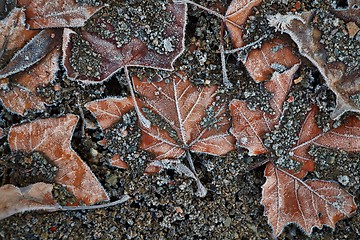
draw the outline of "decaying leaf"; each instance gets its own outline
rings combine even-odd
[[[337,100],[337,104],[336,108],[332,114],[332,118],[339,118],[344,113],[348,111],[360,112],[360,101],[358,100],[360,95],[360,88],[359,73],[354,73],[349,76],[345,74],[345,65],[339,62],[328,63],[326,51],[320,42],[321,32],[316,28],[312,26],[313,12],[306,12],[299,15],[284,15],[278,14],[268,17],[270,26],[275,27],[277,31],[286,32],[298,46],[300,54],[301,54],[307,58],[316,66],[326,82],[329,88],[336,94]]]
[[[111,167],[112,166],[117,167],[123,169],[127,169],[128,167],[127,163],[121,159],[121,157],[117,154],[115,154],[110,160]]]
[[[226,25],[231,37],[233,45],[235,48],[239,48],[244,46],[245,44],[243,38],[243,31],[244,25],[250,14],[251,16],[252,12],[252,8],[257,6],[261,4],[262,0],[233,0],[230,5],[226,12],[225,19],[231,21],[225,21]]]
[[[248,149],[250,155],[256,155],[268,152],[268,150],[263,146],[262,137],[265,133],[270,132],[278,122],[282,114],[282,106],[292,85],[293,78],[300,64],[296,64],[291,68],[282,73],[274,72],[271,80],[264,84],[266,90],[274,94],[273,98],[270,101],[270,105],[275,113],[273,114],[266,113],[260,110],[250,110],[247,105],[246,101],[234,100],[230,103],[230,108],[232,119],[232,127],[230,131],[236,138],[239,145]]]
[[[333,12],[340,18],[345,20],[346,21],[354,21],[359,27],[360,25],[360,1],[358,0],[344,0],[348,3],[346,8],[337,8],[333,9]]]
[[[282,169],[275,167],[272,163],[268,163],[265,170],[266,181],[262,188],[262,203],[265,207],[265,214],[268,218],[268,222],[272,227],[274,236],[278,238],[285,226],[291,223],[296,223],[309,236],[312,232],[314,227],[322,229],[323,224],[335,229],[335,223],[344,218],[349,217],[355,213],[356,209],[354,198],[337,183],[329,181],[315,180],[308,180],[304,181]]]
[[[39,0],[18,0],[17,2],[19,7],[26,7],[26,12],[27,22],[30,26],[31,29],[55,28],[74,27],[79,27],[84,26],[85,22],[95,13],[103,7],[99,5],[94,6],[74,0],[59,0],[55,1]]]
[[[57,118],[52,118],[36,120],[32,122],[11,127],[8,137],[9,144],[12,151],[18,151],[31,152],[38,151],[43,153],[51,162],[58,167],[58,172],[55,180],[57,183],[65,185],[68,190],[80,201],[88,205],[102,201],[109,200],[107,194],[90,169],[80,158],[71,146],[71,141],[72,135],[78,120],[77,116],[69,114],[65,116]]]
[[[108,8],[104,8],[91,19],[83,28],[76,32],[68,30],[65,30],[63,44],[64,57],[63,61],[69,78],[89,82],[97,82],[105,80],[117,71],[125,66],[139,66],[170,70],[173,70],[173,63],[177,57],[181,54],[184,48],[184,31],[186,20],[186,4],[176,2],[169,2],[165,4],[155,1],[141,1],[143,11],[147,13],[140,16],[137,9],[139,2],[115,2],[114,0]],[[160,25],[162,29],[155,29],[159,27]],[[155,6],[158,10],[154,11]]]
[[[53,188],[52,184],[48,184],[41,182],[24,187],[20,188],[10,184],[8,184],[0,187],[0,220],[10,216],[17,213],[28,211],[37,210],[52,211],[56,211],[61,208],[54,200],[51,193]]]
[[[284,40],[278,39],[274,39],[263,43],[259,49],[254,49],[249,52],[248,56],[244,59],[244,64],[252,78],[257,82],[261,82],[270,79],[272,75],[275,71],[280,72],[280,73],[290,68],[296,64],[300,63],[299,59],[295,56],[292,50]]]

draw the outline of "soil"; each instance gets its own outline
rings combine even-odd
[[[326,131],[331,127],[330,114],[335,106],[335,96],[326,85],[319,72],[305,59],[299,56],[303,64],[295,77],[302,77],[302,81],[292,87],[290,94],[295,100],[284,104],[285,112],[278,129],[266,135],[266,146],[273,151],[267,156],[249,156],[246,150],[238,148],[224,156],[216,157],[203,154],[193,154],[196,169],[202,182],[209,191],[205,198],[195,197],[196,185],[192,179],[180,175],[171,170],[164,170],[154,176],[147,176],[142,173],[152,156],[139,148],[140,131],[137,125],[137,117],[135,112],[126,113],[120,122],[104,133],[96,126],[96,120],[83,106],[88,102],[110,96],[122,97],[129,94],[122,70],[102,84],[86,85],[66,79],[63,68],[56,79],[50,86],[38,89],[38,93],[47,98],[51,104],[44,112],[30,112],[23,118],[0,107],[0,126],[7,132],[12,125],[47,117],[53,117],[69,113],[83,116],[75,131],[72,146],[93,171],[113,201],[126,193],[132,198],[123,204],[104,209],[47,213],[31,212],[15,215],[0,221],[0,239],[272,239],[271,229],[263,215],[264,208],[261,204],[262,185],[265,181],[263,163],[269,158],[280,166],[287,168],[297,168],[289,164],[284,164],[281,157],[286,153],[295,141],[305,115],[314,104],[320,108],[317,118],[318,125]],[[185,51],[175,63],[175,69],[185,70],[195,85],[220,85],[220,98],[226,101],[236,98],[246,100],[252,108],[272,112],[268,102],[272,96],[264,88],[262,83],[254,83],[235,53],[226,56],[228,77],[234,87],[229,89],[223,86],[219,45],[222,20],[189,4],[186,34]],[[347,1],[302,1],[299,11],[314,9],[319,13],[319,29],[330,34],[333,27],[332,22],[337,21],[339,32],[323,39],[332,60],[342,60],[351,71],[359,70],[359,33],[351,39],[346,32],[346,22],[331,13],[332,4],[340,5]],[[0,186],[9,183],[23,186],[40,181],[52,183],[57,170],[41,153],[26,154],[22,153],[11,153],[5,137],[0,142]],[[356,203],[360,204],[360,155],[312,146],[311,153],[317,163],[316,171],[308,175],[308,179],[316,178],[337,181],[354,196]],[[293,224],[288,225],[278,239],[360,239],[360,213],[351,218],[339,221],[334,231],[326,226],[321,230],[315,228],[311,237],[307,236]],[[264,40],[274,37],[274,31],[266,23],[266,15],[279,12],[284,14],[296,4],[295,0],[268,0],[255,9],[256,17],[249,21],[244,33],[246,41],[251,42],[264,35]],[[134,67],[128,69],[132,75],[154,77],[157,73],[167,77],[170,72]],[[225,0],[195,1],[204,6],[223,13],[230,2]],[[109,159],[115,153],[120,154],[130,167],[126,171],[110,166]],[[72,196],[62,187],[55,184],[54,195],[59,202],[71,202]],[[106,149],[98,143],[105,136],[111,140]],[[225,48],[231,49],[230,37],[225,33],[224,38]],[[129,132],[125,137],[118,133],[124,128]],[[279,33],[278,37],[283,38],[292,43],[288,37]],[[53,90],[55,85],[62,86],[60,91]],[[162,21],[155,21],[155,28]],[[98,1],[84,1],[94,4]],[[128,1],[134,4],[138,1]]]

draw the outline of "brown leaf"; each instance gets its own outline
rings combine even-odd
[[[125,12],[135,10],[132,6],[139,3],[133,2],[116,2],[114,1],[111,6],[102,10],[87,23],[85,27],[80,30],[76,33],[70,30],[65,30],[64,35],[63,46],[64,56],[63,61],[67,74],[69,78],[89,82],[99,82],[107,79],[117,71],[125,66],[140,66],[161,69],[172,70],[174,61],[182,52],[184,48],[184,31],[186,20],[186,4],[169,2],[165,5],[163,9],[159,8],[157,12],[172,17],[168,20],[163,19],[161,24],[164,28],[158,37],[152,41],[148,39],[155,37],[149,35],[153,31],[146,22],[161,21],[161,19],[151,19],[146,15],[138,16],[136,12],[129,14],[124,18]],[[156,1],[149,1],[145,4],[150,5],[158,4]],[[144,17],[146,20],[138,20]],[[126,27],[126,31],[122,28]]]
[[[359,27],[360,25],[360,0],[347,0],[348,6],[345,8],[337,8],[332,10],[336,15],[338,17],[346,21],[354,21]]]
[[[124,162],[118,154],[116,154],[110,159],[110,163],[112,167],[113,166],[123,169],[128,169],[128,165],[125,161]]]
[[[246,101],[234,99],[230,104],[230,110],[232,118],[232,127],[230,131],[235,137],[239,145],[248,149],[249,151],[249,155],[256,155],[268,152],[268,151],[263,145],[262,136],[272,130],[278,122],[282,114],[282,107],[291,86],[294,75],[299,67],[298,63],[288,70],[282,73],[274,72],[271,80],[264,84],[265,89],[274,95],[270,101],[270,105],[274,111],[274,114],[266,113],[260,110],[250,110],[247,105]]]
[[[318,109],[317,107],[313,107],[312,111],[307,116],[302,125],[302,128],[299,134],[299,139],[296,145],[290,151],[291,158],[303,164],[301,171],[295,175],[299,178],[302,178],[306,175],[307,171],[313,171],[315,166],[313,157],[308,153],[310,146],[317,146],[350,152],[360,152],[360,120],[355,116],[346,118],[338,128],[333,128],[325,133],[317,126],[315,117]]]
[[[360,112],[360,90],[359,71],[351,75],[345,75],[345,68],[344,64],[338,62],[334,63],[328,63],[327,58],[327,52],[320,42],[321,32],[311,24],[313,17],[313,12],[306,12],[299,15],[282,15],[278,14],[268,17],[270,26],[275,27],[277,31],[286,32],[298,46],[300,54],[301,54],[307,58],[316,66],[326,82],[329,88],[336,94],[337,100],[337,104],[336,108],[332,114],[332,118],[338,118],[344,113],[348,111]]]
[[[57,118],[52,118],[36,120],[32,122],[11,127],[8,139],[11,150],[16,151],[32,152],[37,151],[42,152],[52,163],[58,167],[58,172],[55,181],[66,186],[69,191],[79,200],[88,205],[96,203],[100,201],[109,200],[107,194],[90,169],[80,158],[71,146],[71,141],[72,135],[78,120],[77,116],[69,114],[65,116]]]
[[[5,135],[4,129],[0,127],[0,139],[4,137]]]
[[[347,191],[343,190],[339,184],[331,181],[313,180],[308,180],[304,181],[296,177],[284,170],[275,167],[272,163],[268,163],[265,170],[266,181],[263,187],[261,203],[265,206],[265,214],[268,218],[268,221],[272,228],[274,236],[278,238],[285,226],[291,223],[295,223],[309,236],[312,232],[314,227],[321,229],[324,224],[334,229],[336,222],[344,218],[350,217],[356,210],[354,199]]]
[[[95,13],[103,7],[103,5],[96,6],[92,6],[88,4],[84,3],[76,3],[79,1],[73,0],[59,0],[55,1],[41,0],[18,0],[18,6],[26,8],[26,12],[27,22],[29,24],[31,29],[55,28],[74,27],[79,27],[84,26],[85,22]]]
[[[254,49],[250,51],[244,62],[244,64],[253,79],[257,82],[261,82],[270,79],[272,75],[275,71],[280,72],[284,71],[290,68],[296,64],[300,63],[299,59],[294,55],[290,46],[281,39],[274,39],[270,41],[263,43],[260,49]]]
[[[175,132],[177,136],[172,136],[165,130],[153,125],[149,128],[142,126],[142,131],[141,148],[154,154],[156,160],[167,159],[172,159],[181,157],[187,150],[215,155],[222,155],[234,149],[234,138],[227,132],[230,123],[226,114],[226,105],[216,103],[217,86],[205,87],[197,87],[191,84],[184,72],[178,72],[169,77],[169,83],[167,81],[155,82],[147,82],[145,78],[142,82],[136,77],[133,78],[135,89],[144,99],[146,106],[159,115]]]
[[[14,214],[22,212],[35,210],[56,211],[60,209],[60,207],[53,198],[51,193],[53,188],[52,184],[48,184],[41,182],[24,187],[20,188],[13,185],[9,184],[0,187],[0,220],[10,216]]]
[[[242,39],[244,25],[250,14],[251,16],[252,12],[252,8],[257,6],[261,4],[262,0],[233,0],[227,10],[225,17],[225,21],[226,25],[231,37],[233,45],[235,48],[239,48],[244,46],[245,44],[243,38]]]

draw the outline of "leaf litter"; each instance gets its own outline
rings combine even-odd
[[[284,113],[281,117],[281,121],[279,122],[279,126],[276,125],[274,130],[273,128],[273,133],[269,133],[265,134],[265,145],[267,149],[271,149],[276,146],[276,143],[268,143],[268,139],[266,139],[270,136],[276,136],[281,131],[281,127],[286,125],[285,121],[290,119],[289,117],[290,115],[286,112],[290,109],[287,108],[293,109],[292,105],[296,106],[297,102],[295,101],[301,100],[301,96],[299,100],[299,95],[295,95],[300,93],[300,89],[306,89],[304,94],[302,95],[306,97],[306,94],[313,94],[312,90],[313,91],[318,91],[315,89],[313,89],[314,84],[315,85],[320,83],[315,81],[317,81],[315,76],[315,79],[314,77],[315,75],[308,74],[307,70],[302,67],[296,75],[296,79],[300,76],[302,80],[299,84],[299,85],[292,87],[292,91],[286,100],[287,100],[284,105]],[[211,176],[209,180],[211,183],[216,184],[216,181],[210,180],[213,179],[219,179],[220,176],[213,175],[214,168],[214,164],[212,163],[215,159],[215,162],[219,164],[219,167],[215,167],[215,169],[222,170],[221,166],[226,168],[222,168],[224,169],[228,169],[224,166],[231,166],[229,165],[222,165],[226,162],[228,164],[234,165],[234,161],[240,167],[243,163],[242,164],[242,159],[247,162],[252,162],[253,160],[251,159],[258,159],[247,155],[246,151],[244,154],[241,150],[239,151],[238,149],[237,153],[232,152],[223,158],[220,158],[220,162],[219,163],[219,158],[212,158],[212,156],[209,156],[202,154],[199,155],[195,153],[193,153],[193,157],[205,164],[201,169],[201,174],[203,174],[204,168],[210,170],[206,173],[207,177]],[[240,71],[233,69],[232,64],[234,61],[230,55],[230,57],[226,59],[228,66],[226,67],[228,67],[227,71],[229,76],[228,76],[232,83],[239,82],[241,82],[233,77],[237,76],[241,75],[246,81],[250,80],[252,69],[248,70],[250,74],[250,76],[249,77],[241,73],[237,73]],[[285,171],[289,171],[292,175],[294,170],[294,166],[285,165],[281,165],[281,162],[285,163],[288,161],[274,161],[276,168],[277,169]],[[239,92],[230,92],[231,95],[226,99],[231,100],[233,97],[233,95],[239,95],[245,97],[246,100],[249,92],[252,94],[252,91],[256,92],[257,91],[251,89],[247,89],[248,93],[245,94],[240,92],[244,90],[243,88],[244,84],[243,83],[239,86],[242,86],[241,89],[237,90]],[[231,214],[230,218],[226,218],[223,222],[224,226],[229,226],[229,224],[231,225],[236,224],[236,221]],[[247,27],[243,28],[245,32],[249,29],[251,29],[251,25],[254,24],[256,25],[258,21],[258,17],[255,17],[255,19],[252,18],[250,22],[247,22]],[[283,68],[280,63],[277,67],[273,69],[275,72],[283,73],[281,72],[288,71],[291,67],[290,65],[289,68]],[[270,151],[273,152],[269,155],[273,156],[273,154],[278,154],[282,155],[281,151],[281,148],[273,148],[275,149]],[[142,115],[151,120],[157,119],[158,117],[154,118],[151,118],[152,113],[151,112],[147,112]],[[306,149],[306,151],[310,150],[310,153],[312,157],[314,153],[314,149],[319,149],[319,147],[309,146],[309,149]],[[164,174],[165,173],[160,173],[160,177],[157,177],[153,180],[157,179],[161,179],[161,177],[165,177],[165,181],[164,183],[168,182],[171,183]],[[240,232],[241,237],[244,234],[251,234],[247,236],[253,236],[254,232],[247,232],[247,230]],[[347,124],[347,122],[342,120],[333,123],[337,126],[344,124]],[[253,16],[257,16],[259,10],[259,8],[261,13],[262,4],[261,6],[256,7],[254,11],[255,15]],[[274,115],[274,109],[269,108],[266,110],[267,114]],[[286,4],[289,8],[296,5],[292,1],[288,1]],[[169,224],[169,222],[167,222],[166,217],[163,219],[159,219],[162,223],[163,224]],[[253,85],[257,87],[266,86],[266,80],[265,83],[261,83],[257,85]],[[187,205],[183,205],[184,213],[188,212]],[[161,182],[155,182],[157,183],[152,182],[157,186],[163,186],[165,185],[161,185],[162,180]],[[123,129],[120,133],[126,136],[126,129]],[[215,230],[208,229],[208,233],[213,233],[217,231],[217,230],[213,231]],[[239,170],[230,170],[233,171],[230,175],[236,174],[234,173],[237,172],[237,174]],[[141,204],[138,206],[144,206],[142,202],[137,200],[137,204]],[[131,169],[134,163],[126,161],[130,165],[130,169]],[[220,188],[216,188],[216,193],[220,193],[221,192]],[[313,231],[314,236],[318,236],[318,231]],[[279,11],[284,15],[283,8],[279,8]],[[238,191],[237,188],[236,188],[231,191],[233,193]],[[224,192],[228,191],[227,190],[227,187],[223,186]],[[330,131],[334,131],[331,129],[337,129],[337,127],[332,127],[331,126]],[[242,184],[237,181],[230,181],[233,183]],[[209,64],[208,66],[206,62],[205,69],[209,69]],[[204,84],[204,83],[208,85],[210,83],[206,81],[201,82]],[[124,117],[129,116],[126,113],[123,117],[122,121],[124,121]],[[268,80],[271,78],[271,74],[267,75]],[[318,160],[321,155],[316,155],[316,156],[314,155]],[[238,225],[238,229],[243,229],[245,228]],[[216,199],[216,195],[212,195],[212,191],[210,191],[210,195],[215,197]],[[287,227],[287,232],[291,231],[291,228]],[[298,10],[302,8],[300,4],[300,7],[299,7],[294,8]],[[233,159],[233,163],[229,162],[228,159]],[[237,196],[241,199],[246,197],[241,197],[242,195],[243,194]],[[133,219],[131,216],[127,215],[128,219]],[[262,44],[256,45],[258,44],[252,46],[256,47],[262,45]],[[310,173],[310,177],[314,177],[314,174]],[[249,203],[252,202],[248,197],[247,200]],[[329,179],[336,179],[333,177],[331,175]],[[255,205],[257,201],[258,205],[259,203],[255,197]],[[198,206],[202,206],[200,201],[199,203],[198,201]],[[237,212],[244,212],[244,209],[241,209],[241,210]],[[259,106],[258,104],[262,105],[260,103],[256,103],[255,106]],[[184,61],[180,57],[179,62]],[[315,96],[317,102],[318,101],[321,100],[316,97]],[[96,135],[92,135],[94,136],[98,139],[100,138]],[[257,186],[262,183],[257,182],[256,184]],[[227,199],[228,199],[226,195],[221,195]],[[197,232],[198,232],[197,228],[192,229]],[[295,168],[300,166],[301,168],[301,163],[300,165],[296,165]],[[309,228],[306,228],[308,232],[312,230],[314,229],[309,230]],[[308,90],[303,87],[309,87],[309,90]],[[282,231],[282,228],[278,228],[279,231]],[[250,205],[246,205],[249,206],[251,210],[254,207],[250,207]],[[352,226],[354,230],[357,227],[353,226]],[[203,19],[212,19],[207,17]],[[244,86],[253,86],[248,84]],[[141,104],[138,104],[140,108],[141,110]],[[291,144],[286,143],[286,145],[290,145],[291,148]],[[282,36],[280,37],[283,41],[284,40]],[[316,225],[321,228],[321,223],[320,225]],[[195,14],[191,13],[191,17]],[[264,110],[264,108],[260,107],[260,109]],[[322,123],[318,126],[322,127]],[[178,66],[182,66],[181,65],[182,64],[176,63],[179,64]],[[304,180],[305,183],[309,180]],[[164,193],[165,192],[161,189],[162,193]],[[176,191],[181,194],[181,191]],[[242,70],[245,69],[240,66]],[[233,71],[228,71],[228,69],[230,69]],[[305,113],[307,111],[301,110]],[[118,174],[122,172],[120,172],[116,171]],[[244,186],[243,187],[243,189],[247,189]],[[143,194],[139,193],[141,194],[137,196],[141,196]],[[267,156],[264,157],[265,161]],[[269,166],[270,162],[266,165]],[[252,189],[251,192],[256,190]],[[202,1],[201,4],[205,4]],[[262,5],[266,6],[268,5],[264,4]],[[264,20],[267,17],[263,17]],[[199,54],[199,57],[201,57],[201,54]],[[305,62],[303,60],[303,58],[301,62]],[[219,67],[219,64],[217,64],[217,67]],[[224,67],[220,66],[220,69]],[[254,107],[250,109],[254,110]],[[229,179],[232,176],[228,176]],[[228,179],[224,177],[223,177],[223,179]],[[184,180],[184,183],[186,183],[186,180]],[[347,181],[341,181],[345,183]],[[257,199],[260,199],[259,195]],[[196,214],[193,211],[192,214]],[[95,231],[100,231],[98,230],[92,230]],[[95,154],[97,152],[92,152]],[[158,188],[163,189],[163,187]],[[202,18],[205,14],[201,14],[203,15]],[[233,155],[235,158],[232,158]],[[267,29],[271,29],[270,27]],[[225,36],[225,40],[226,42],[226,38]],[[191,73],[192,77],[193,73]],[[127,121],[126,119],[124,123]],[[221,173],[218,175],[222,175]],[[179,184],[182,182],[178,182]],[[129,228],[133,228],[135,227],[131,227]],[[233,233],[229,233],[227,234],[231,234]],[[193,81],[194,83],[194,80],[190,80]],[[305,118],[305,115],[301,115],[304,116]],[[238,158],[235,157],[236,155]],[[210,189],[212,190],[211,186]],[[158,211],[156,214],[159,213]],[[321,110],[324,111],[324,109]],[[327,108],[326,111],[328,111]],[[322,114],[324,114],[323,111]],[[296,135],[296,133],[293,134]],[[342,225],[342,223],[339,224]],[[268,31],[270,30],[265,30]],[[321,82],[320,85],[322,84]],[[309,105],[308,108],[310,107]],[[300,119],[301,121],[301,116]],[[163,125],[164,126],[167,124]],[[276,156],[275,159],[277,158]],[[315,174],[317,173],[316,171]],[[254,214],[257,215],[259,214]],[[134,225],[129,225],[132,226]],[[355,233],[350,233],[353,234]]]

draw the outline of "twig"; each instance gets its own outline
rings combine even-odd
[[[118,205],[125,202],[130,199],[130,196],[126,195],[124,195],[117,200],[118,201],[111,202],[104,204],[88,206],[61,206],[60,209],[62,211],[72,211],[83,210],[87,210],[103,208],[109,207],[113,206]]]
[[[224,20],[221,25],[220,40],[220,50],[221,60],[222,68],[223,80],[223,84],[228,88],[232,88],[233,85],[232,84],[229,80],[228,78],[226,66],[225,52],[224,49],[224,43],[223,39],[224,35]]]

